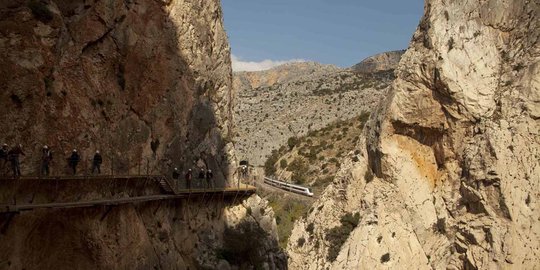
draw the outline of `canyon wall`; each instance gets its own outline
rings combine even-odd
[[[400,62],[390,94],[372,115],[362,142],[358,144],[359,154],[344,164],[333,183],[312,208],[308,217],[297,223],[288,245],[290,267],[296,269],[353,269],[376,268],[411,269],[536,269],[540,263],[540,212],[538,202],[540,186],[540,2],[527,0],[458,2],[454,1],[428,0],[425,6],[425,13],[407,51]],[[360,215],[358,221],[344,218],[347,213]],[[344,240],[337,239],[335,228],[340,228]]]
[[[142,0],[138,1],[106,0],[99,1],[67,0],[13,0],[0,2],[0,86],[1,141],[13,145],[22,143],[26,156],[22,159],[23,174],[34,174],[38,172],[41,146],[48,145],[54,152],[53,174],[66,174],[65,157],[76,147],[86,163],[97,149],[104,155],[104,166],[121,174],[133,173],[141,163],[144,169],[148,164],[152,173],[163,173],[176,166],[183,170],[196,166],[213,168],[220,182],[231,178],[235,165],[233,148],[229,138],[232,125],[232,88],[230,51],[222,20],[220,1],[158,1]]]
[[[109,174],[169,174],[174,166],[183,171],[197,167],[213,169],[218,187],[235,182],[236,161],[231,140],[233,95],[230,50],[224,29],[220,1],[170,0],[12,0],[0,2],[0,125],[0,142],[11,145],[22,144],[25,155],[21,157],[23,176],[39,174],[41,148],[47,144],[53,151],[52,175],[63,175],[69,172],[65,159],[74,148],[78,149],[83,159],[80,170],[88,172],[89,162],[95,150],[101,150],[104,159],[103,172]],[[224,269],[237,268],[286,269],[286,259],[278,246],[275,219],[266,202],[255,195],[243,201],[208,195],[204,198],[177,199],[130,204],[67,209],[42,209],[25,212],[0,214],[0,269]],[[37,203],[49,198],[62,198],[73,201],[102,199],[161,193],[158,182],[149,181],[127,188],[128,180],[79,179],[48,186],[41,180],[9,180],[14,185],[2,185],[2,203]],[[21,190],[28,191],[28,196],[11,196]]]
[[[159,201],[113,206],[100,206],[84,208],[58,209],[41,209],[15,214],[0,214],[0,269],[225,269],[232,269],[256,267],[260,269],[285,269],[287,259],[277,244],[277,231],[274,214],[267,202],[255,195],[243,201],[238,199],[235,206],[232,197],[222,200],[220,196],[207,195],[205,199],[193,196],[191,199]],[[60,194],[70,190],[60,188]],[[85,185],[86,188],[97,185]]]

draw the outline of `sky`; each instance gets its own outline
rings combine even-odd
[[[268,69],[283,63],[298,61],[313,61],[345,67],[352,66],[367,57],[378,53],[393,50],[406,49],[423,13],[424,0],[221,0],[224,14],[224,21],[232,52],[233,71],[251,71]]]

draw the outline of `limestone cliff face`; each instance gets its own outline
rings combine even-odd
[[[186,169],[191,166],[204,164],[218,172],[216,176],[223,181],[232,171],[234,164],[234,154],[228,139],[232,123],[232,102],[230,52],[222,21],[222,13],[219,1],[152,1],[148,0],[138,1],[105,0],[101,1],[65,0],[34,1],[13,0],[0,2],[0,84],[3,88],[0,94],[1,140],[10,144],[22,143],[27,154],[23,161],[23,174],[36,173],[39,162],[39,149],[45,144],[50,145],[58,158],[53,167],[53,174],[61,174],[65,168],[63,157],[76,147],[87,160],[97,148],[105,154],[105,167],[111,167],[113,158],[116,173],[125,173],[150,159],[150,167],[154,173],[166,171],[173,165]]]
[[[353,66],[352,69],[356,71],[365,73],[383,71],[396,69],[399,63],[401,58],[405,52],[403,49],[398,51],[391,51],[378,54],[367,58],[363,60],[359,63]]]
[[[534,0],[456,2],[427,0],[425,14],[400,65],[389,96],[372,116],[363,142],[357,146],[362,150],[356,162],[350,161],[342,166],[342,170],[305,220],[296,224],[288,247],[291,268],[314,269],[398,268],[403,269],[536,269],[540,263],[540,213],[537,200],[540,194],[540,130],[539,126],[540,98],[540,4]],[[327,259],[329,249],[328,230],[339,225],[339,220],[346,212],[360,213],[360,222],[340,248],[335,262]],[[296,244],[301,237],[307,240],[303,245]]]

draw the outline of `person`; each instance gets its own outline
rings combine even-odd
[[[190,170],[189,168],[188,171],[185,176],[186,184],[187,189],[191,189],[192,172],[191,168]]]
[[[96,170],[98,175],[101,173],[100,168],[100,167],[102,163],[102,157],[99,150],[96,150],[95,154],[93,158],[92,167],[92,173],[93,175]]]
[[[68,159],[68,164],[71,169],[72,167],[73,173],[73,175],[76,175],[77,173],[77,166],[80,160],[80,157],[76,149],[75,148],[72,152],[71,156]]]
[[[8,150],[8,145],[4,143],[0,149],[0,174],[5,175],[6,167],[6,165],[8,161],[8,154],[9,148]]]
[[[212,188],[214,187],[213,178],[213,174],[211,170],[209,168],[206,173],[206,178],[207,186],[208,188]]]
[[[48,146],[46,145],[44,145],[42,150],[41,167],[41,174],[47,176],[50,174],[50,164],[52,160],[52,153]]]
[[[14,177],[19,177],[21,176],[20,163],[20,155],[26,156],[25,155],[22,149],[22,144],[19,144],[8,151],[8,160],[10,161],[13,174]]]
[[[178,168],[175,167],[173,173],[172,172],[172,177],[174,180],[178,180],[180,176],[180,173],[178,172]]]
[[[201,168],[198,175],[198,185],[203,186],[204,186],[205,173],[205,169],[203,168]]]

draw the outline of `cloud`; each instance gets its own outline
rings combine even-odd
[[[231,56],[232,63],[232,67],[233,71],[258,71],[267,70],[287,63],[302,62],[306,62],[306,60],[301,59],[281,60],[277,61],[268,59],[258,62],[248,61],[244,61],[238,57],[234,55]]]

